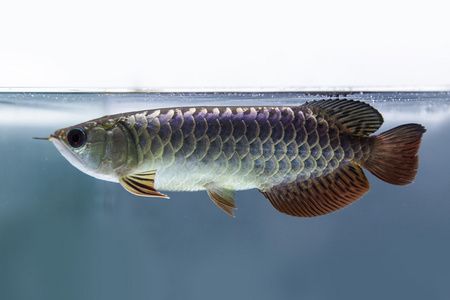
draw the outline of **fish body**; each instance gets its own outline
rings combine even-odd
[[[100,179],[119,182],[129,191],[137,195],[165,197],[158,190],[177,191],[192,191],[207,190],[213,201],[230,215],[234,206],[233,191],[258,188],[278,210],[292,215],[309,216],[319,215],[333,211],[354,201],[368,190],[368,183],[360,166],[365,166],[376,175],[386,181],[396,184],[407,184],[414,178],[417,167],[417,151],[424,128],[417,124],[408,124],[384,136],[371,136],[381,125],[383,121],[381,114],[366,103],[340,99],[317,101],[294,107],[219,107],[169,108],[140,111],[108,116],[56,131],[51,138],[64,156],[74,165],[86,173]],[[388,166],[401,158],[407,169],[403,173]],[[408,154],[396,156],[388,151],[396,152],[401,145]],[[75,137],[83,146],[72,147],[71,140]],[[384,154],[379,158],[376,153]]]
[[[157,189],[172,191],[190,191],[205,190],[207,184],[214,183],[227,189],[242,190],[255,188],[262,189],[299,180],[305,180],[329,174],[350,160],[361,161],[367,159],[370,149],[370,138],[347,135],[332,121],[313,113],[308,107],[234,107],[176,108],[145,111],[119,116],[120,124],[117,128],[125,141],[122,151],[117,152],[118,157],[113,157],[113,151],[105,151],[104,159],[115,161],[114,172],[118,176],[132,172],[139,172],[149,170],[158,170],[155,185]],[[125,148],[126,144],[133,145]]]

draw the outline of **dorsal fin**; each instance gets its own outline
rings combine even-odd
[[[345,99],[335,99],[333,100],[323,100],[308,102],[307,101],[306,106],[311,109],[314,113],[321,114],[334,121],[346,131],[354,135],[367,136],[375,132],[383,124],[383,117],[375,108],[364,102]]]
[[[155,176],[156,172],[155,170],[145,172],[137,173],[127,175],[120,178],[119,179],[120,184],[129,192],[133,194],[138,196],[151,197],[165,198],[169,198],[168,196],[157,191],[154,187]]]
[[[287,185],[276,186],[267,191],[261,191],[269,200],[276,209],[284,213],[295,216],[306,217],[318,216],[330,213],[344,207],[358,199],[369,190],[369,184],[361,168],[356,165],[350,164],[341,167],[331,174],[302,182],[294,182]]]
[[[234,211],[236,208],[234,198],[234,191],[216,186],[214,183],[210,183],[205,186],[205,187],[210,198],[217,206],[230,216],[234,217]]]

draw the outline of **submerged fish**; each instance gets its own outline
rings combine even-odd
[[[378,135],[370,136],[383,124],[383,118],[377,110],[364,102],[342,99],[309,102],[297,107],[218,107],[170,108],[133,112],[107,116],[56,131],[49,138],[68,161],[83,172],[100,179],[119,183],[128,191],[135,195],[168,198],[158,190],[177,191],[193,191],[206,190],[214,203],[228,214],[233,215],[235,206],[234,191],[256,188],[260,190],[276,209],[289,215],[307,217],[322,215],[335,211],[358,199],[370,189],[362,167],[367,169],[380,179],[392,184],[403,185],[412,182],[417,172],[418,162],[417,153],[425,128],[418,124],[405,124]]]

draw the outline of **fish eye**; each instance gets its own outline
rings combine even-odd
[[[67,140],[71,147],[76,148],[78,148],[84,145],[86,141],[86,136],[85,131],[79,128],[73,128],[75,129],[71,129],[67,134]]]

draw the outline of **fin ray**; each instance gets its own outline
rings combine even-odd
[[[232,217],[234,217],[234,211],[236,208],[234,198],[234,191],[219,187],[212,183],[205,185],[205,187],[207,190],[208,195],[213,202],[222,210],[227,214]]]
[[[345,131],[354,135],[363,136],[367,136],[375,132],[383,124],[383,117],[375,108],[364,102],[346,99],[335,99],[331,100],[322,100],[307,102],[306,106],[316,113],[323,114],[328,118],[334,120],[338,124],[342,126]]]
[[[312,179],[302,182],[294,182],[287,185],[276,186],[267,191],[261,191],[276,209],[284,213],[295,216],[306,217],[318,216],[330,213],[346,206],[357,200],[369,190],[369,184],[361,168],[354,164],[350,164],[341,167],[334,172],[325,176]]]
[[[119,183],[129,192],[133,194],[138,196],[151,197],[165,198],[169,198],[168,196],[157,191],[154,186],[156,173],[155,169],[150,171],[130,174],[119,178]]]
[[[411,183],[414,179],[416,175],[418,167],[418,152],[422,136],[426,130],[421,124],[405,124],[389,130],[375,137],[372,151],[368,160],[363,163],[363,166],[369,170],[373,174],[382,180],[392,184],[403,185]]]

